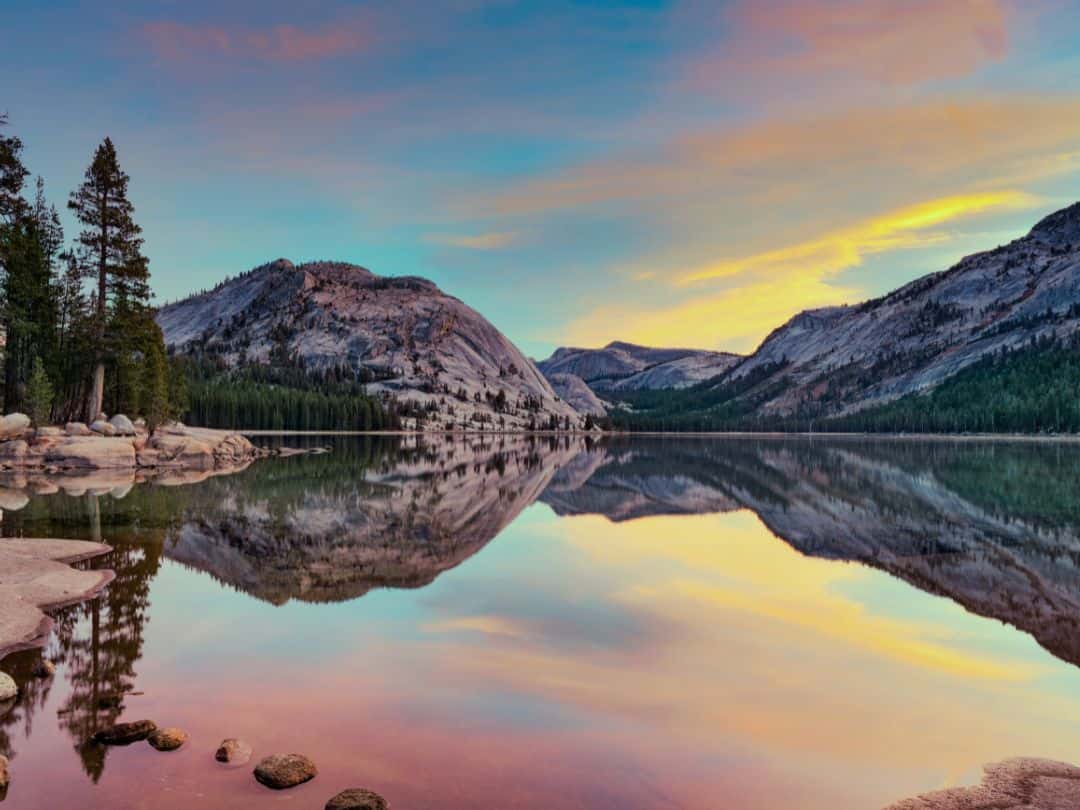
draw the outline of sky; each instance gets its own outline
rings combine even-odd
[[[860,301],[1025,233],[1040,217],[1080,197],[1080,0],[641,0],[634,2],[495,0],[252,0],[137,3],[130,0],[3,0],[0,24],[0,106],[25,144],[25,161],[61,206],[104,136],[112,137],[127,173],[159,303],[176,299],[274,258],[348,260],[384,275],[422,275],[479,310],[531,356],[540,358],[559,345],[599,346],[615,340],[746,352],[800,309]]]

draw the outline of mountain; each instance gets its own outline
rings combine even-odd
[[[693,388],[682,397],[633,403],[636,411],[651,408],[669,418],[675,413],[692,422],[692,414],[717,419],[732,427],[741,424],[782,424],[783,419],[817,419],[848,415],[931,389],[978,362],[1032,346],[1070,346],[1080,331],[1080,206],[1079,202],[1042,220],[1025,236],[1003,246],[965,258],[950,269],[922,277],[886,295],[855,306],[840,306],[804,311],[771,333],[754,353],[719,378]]]
[[[607,406],[589,386],[586,382],[576,375],[564,373],[552,373],[545,375],[556,394],[560,397],[578,412],[583,414],[604,415],[607,411]]]
[[[347,368],[369,382],[366,390],[410,404],[428,428],[547,426],[553,418],[577,428],[582,420],[577,411],[559,398],[547,381],[508,339],[477,312],[420,277],[382,277],[355,265],[336,262],[315,262],[296,265],[282,258],[226,281],[209,291],[163,307],[156,316],[168,346],[178,353],[212,361],[229,369],[276,362],[301,367],[308,373]]]
[[[683,388],[726,372],[743,359],[735,354],[703,350],[675,348],[654,348],[616,341],[600,349],[559,348],[547,359],[538,363],[537,367],[549,380],[555,375],[573,375],[584,381],[595,392],[653,389]]]

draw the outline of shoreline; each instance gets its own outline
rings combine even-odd
[[[895,433],[780,431],[583,431],[462,430],[403,430],[391,431],[235,429],[235,433],[245,437],[308,436],[393,436],[402,437],[445,436],[470,436],[569,437],[597,439],[638,437],[689,438],[835,439],[864,439],[898,441],[992,441],[1060,443],[1080,443],[1080,434],[966,433]],[[199,430],[216,430],[208,427]]]
[[[41,538],[0,539],[0,661],[17,651],[45,646],[52,630],[53,620],[47,612],[96,598],[114,578],[114,573],[109,569],[85,570],[73,568],[73,564],[110,553],[113,549],[106,544],[88,541]]]

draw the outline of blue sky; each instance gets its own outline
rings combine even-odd
[[[349,260],[386,275],[425,275],[477,308],[534,357],[565,343],[598,345],[614,339],[746,350],[798,309],[860,300],[1024,232],[1039,217],[1080,197],[1080,7],[1064,0],[908,0],[573,2],[470,0],[374,2],[9,2],[0,34],[0,106],[26,144],[26,162],[62,204],[103,136],[112,136],[128,174],[159,300],[171,300],[273,258]]]

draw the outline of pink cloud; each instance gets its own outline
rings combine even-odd
[[[187,61],[211,57],[286,62],[305,61],[326,58],[367,50],[373,42],[373,36],[368,26],[356,23],[346,23],[307,30],[291,25],[279,25],[268,28],[230,28],[208,25],[193,25],[172,21],[157,21],[145,24],[142,30],[156,54],[170,61]]]
[[[738,0],[725,19],[727,33],[721,46],[693,63],[688,72],[691,83],[703,87],[721,86],[734,75],[745,81],[747,75],[796,79],[829,77],[866,80],[889,86],[909,86],[927,81],[967,76],[987,64],[1002,60],[1008,53],[1016,9],[1010,0],[954,0],[945,4],[937,0]]]

